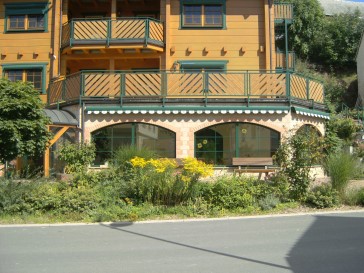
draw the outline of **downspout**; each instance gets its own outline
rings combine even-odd
[[[60,14],[59,23],[60,21],[59,27],[60,25],[59,38],[58,55],[59,56],[58,61],[58,77],[60,77],[61,67],[61,52],[62,36],[63,24],[62,20],[63,14],[63,0],[60,0]]]
[[[269,34],[270,44],[269,42],[270,48],[270,69],[272,72],[272,64],[273,60],[272,51],[273,50],[272,45],[272,36],[271,19],[271,12],[272,4],[272,0],[268,0],[269,10]]]
[[[81,141],[84,142],[84,136],[85,120],[85,102],[83,102],[81,108],[82,106],[81,119]]]

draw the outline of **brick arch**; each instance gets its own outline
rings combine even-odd
[[[167,129],[177,134],[178,128],[164,121],[158,120],[153,120],[151,119],[147,120],[144,118],[129,118],[131,119],[117,120],[112,119],[109,121],[105,122],[95,122],[95,124],[89,127],[88,131],[90,134],[98,130],[106,127],[113,126],[118,124],[135,123],[142,123],[146,124],[153,125],[166,129]]]
[[[307,125],[312,127],[320,133],[322,137],[324,135],[324,131],[323,133],[317,125],[316,127],[316,124],[308,122],[303,122],[305,123],[299,124],[298,128],[296,128],[295,132],[296,132],[304,126]]]
[[[257,125],[273,130],[281,134],[284,133],[285,129],[284,128],[271,123],[267,121],[261,122],[260,122],[254,119],[252,120],[243,119],[245,120],[239,120],[219,121],[210,121],[202,123],[195,127],[191,128],[192,129],[191,133],[195,134],[197,132],[201,130],[212,126],[230,123],[245,123]]]

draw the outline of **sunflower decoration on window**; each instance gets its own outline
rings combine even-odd
[[[209,147],[213,141],[210,141],[210,143],[207,139],[203,139],[202,141],[197,144],[197,148],[202,151],[207,151],[211,149],[211,147]]]

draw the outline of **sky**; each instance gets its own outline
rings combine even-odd
[[[346,1],[357,2],[363,2],[364,4],[364,0],[348,0]]]

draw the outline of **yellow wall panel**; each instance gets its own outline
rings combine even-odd
[[[180,22],[180,1],[176,0],[170,0],[171,4],[171,9],[170,20],[165,23],[170,27],[169,48],[166,48],[166,68],[170,69],[176,61],[187,60],[197,60],[201,61],[208,60],[228,60],[227,69],[237,69],[241,70],[250,69],[270,69],[267,66],[267,56],[266,51],[271,49],[267,48],[266,19],[266,4],[265,0],[243,0],[245,1],[232,0],[226,1],[226,29],[181,29]],[[169,52],[172,47],[175,53]],[[204,51],[205,47],[208,52]]]

